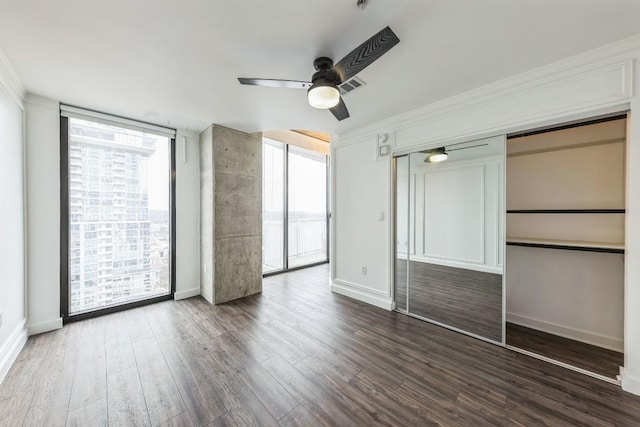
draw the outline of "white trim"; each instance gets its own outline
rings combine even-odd
[[[619,352],[624,352],[624,343],[622,339],[605,336],[556,324],[527,317],[508,312],[506,318],[507,322],[559,336]]]
[[[20,79],[4,53],[0,48],[0,82],[7,90],[19,107],[24,111],[24,107],[23,103],[26,93],[25,89]]]
[[[337,148],[336,144],[338,143],[340,139],[338,135],[332,134],[330,144],[330,156],[328,156],[330,180],[329,190],[330,194],[329,201],[329,237],[329,251],[330,277],[331,281],[335,280],[337,273],[336,251],[337,247],[336,242],[336,193],[335,189],[336,185],[336,178],[335,155]]]
[[[638,55],[640,48],[640,34],[634,36],[561,60],[498,81],[424,106],[345,133],[340,136],[345,141],[376,133],[377,129],[386,128],[397,130],[410,127],[431,117],[435,118],[450,115],[463,109],[480,105],[489,105],[493,101],[529,90],[537,90],[543,87],[556,86],[560,82],[600,71],[606,67],[623,67],[622,84],[631,83],[632,75],[630,58]],[[529,122],[525,116],[514,121],[513,125],[528,129],[530,123],[542,122],[544,117],[534,117]],[[625,99],[631,96],[631,86],[621,88]],[[509,123],[505,122],[496,126],[497,129],[509,129]],[[567,112],[578,113],[579,106],[573,105]],[[549,112],[555,117],[563,115],[561,111]],[[604,107],[603,102],[599,100],[594,103]],[[480,133],[471,131],[464,134],[471,135]],[[486,136],[492,136],[490,131]]]
[[[495,274],[503,275],[503,267],[481,264],[470,261],[454,259],[412,255],[410,260],[412,261],[445,266],[449,267]],[[404,256],[399,256],[400,259],[406,259],[406,255]]]
[[[58,101],[48,98],[28,93],[25,97],[25,103],[53,109],[59,109],[60,105]]]
[[[25,327],[26,319],[23,319],[17,326],[16,328],[8,338],[4,345],[0,349],[0,384],[2,382],[24,346],[27,340],[27,331]]]
[[[177,292],[174,293],[174,300],[177,300],[176,301],[185,299],[200,295],[201,291],[199,287],[198,288],[194,288]]]
[[[581,368],[550,358],[516,347],[509,345],[504,346],[510,350],[519,353],[565,368],[588,376],[594,378],[616,385],[620,385],[620,381],[615,379],[604,376]]]
[[[631,377],[628,372],[625,368],[621,368],[621,372],[619,377],[621,381],[621,385],[623,390],[640,396],[640,378]]]
[[[28,335],[30,336],[48,332],[59,329],[61,329],[63,325],[62,318],[59,318],[42,322],[28,326]]]
[[[103,123],[104,124],[118,126],[143,132],[147,132],[171,138],[176,138],[176,130],[171,128],[113,115],[72,106],[60,104],[60,116]]]
[[[338,284],[342,286],[345,286],[369,293],[378,295],[386,297],[390,297],[390,294],[387,292],[375,289],[353,282],[345,280],[335,278],[333,282]]]
[[[356,284],[338,279],[334,279],[331,286],[331,291],[375,306],[390,311],[393,309],[393,302],[390,296],[389,296],[384,292],[367,288]]]

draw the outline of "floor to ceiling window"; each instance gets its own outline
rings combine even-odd
[[[285,265],[284,245],[285,217],[285,166],[286,144],[265,138],[263,146],[263,273],[283,270]]]
[[[316,264],[328,261],[328,205],[327,201],[328,175],[327,155],[305,148],[273,140],[264,137],[263,154],[263,273],[269,273]]]
[[[171,133],[148,130],[146,126],[129,126],[105,120],[64,113],[61,119],[63,197],[62,258],[67,260],[62,276],[62,314],[67,319],[88,314],[171,296],[173,291],[174,212],[172,208],[173,168],[173,139]]]

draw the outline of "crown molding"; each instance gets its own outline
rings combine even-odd
[[[4,53],[0,48],[0,82],[8,91],[21,108],[23,109],[23,104],[26,91],[20,79]]]
[[[183,137],[198,139],[199,138],[200,132],[195,131],[191,130],[183,129],[178,128],[177,130],[176,128],[176,138]]]
[[[30,93],[25,94],[25,103],[50,108],[60,109],[60,103],[56,100],[37,95]]]
[[[640,34],[609,44],[518,74],[418,108],[339,135],[341,141],[366,138],[376,134],[380,128],[389,128],[394,130],[410,126],[415,123],[449,114],[455,111],[467,109],[479,104],[485,103],[542,86],[550,85],[557,81],[573,76],[594,71],[596,69],[631,60],[640,57]]]

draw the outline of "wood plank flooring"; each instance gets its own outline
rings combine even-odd
[[[624,354],[599,347],[517,325],[507,322],[507,335],[506,340],[507,344],[559,361],[614,379],[620,372],[620,368],[624,363]]]
[[[486,426],[490,425],[621,426],[640,425],[640,398],[624,392],[618,387],[397,313],[389,312],[329,292],[327,265],[265,278],[263,294],[219,306],[211,306],[199,297],[176,302],[170,301],[68,325],[61,330],[32,337],[0,387],[0,426],[101,426],[159,425],[164,426],[348,426],[405,425]]]
[[[416,315],[498,342],[502,342],[502,275],[413,261],[409,261],[409,312]],[[397,259],[396,264],[397,274],[396,293],[397,308],[406,311],[406,288],[407,260]]]

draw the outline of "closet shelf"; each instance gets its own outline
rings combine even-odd
[[[625,214],[625,209],[515,209],[511,210],[511,209],[506,211],[507,213],[520,214]]]
[[[610,253],[615,253],[620,254],[624,253],[624,243],[618,243],[592,242],[565,240],[543,239],[538,239],[514,237],[507,237],[507,245],[516,246],[555,249],[593,252]]]

